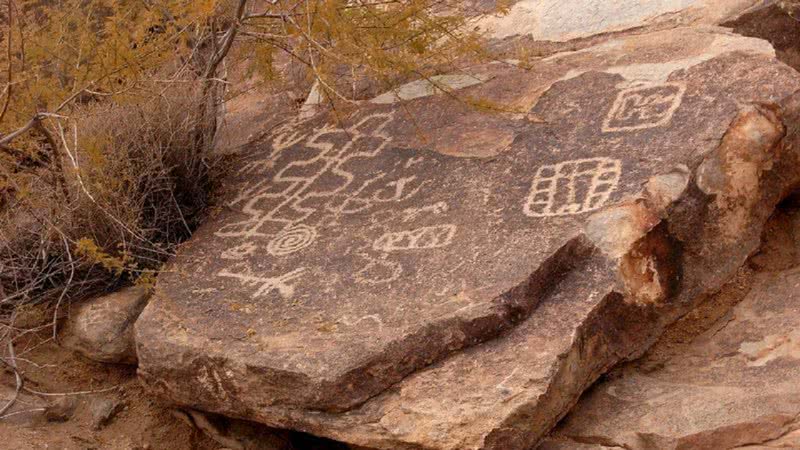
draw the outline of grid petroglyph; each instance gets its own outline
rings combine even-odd
[[[577,214],[601,208],[608,200],[617,187],[621,174],[621,161],[603,157],[572,160],[552,165],[545,165],[538,168],[530,191],[523,208],[524,215],[531,217],[561,216]]]

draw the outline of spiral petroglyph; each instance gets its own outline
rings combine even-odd
[[[317,233],[315,228],[306,225],[300,224],[284,230],[268,243],[267,252],[274,256],[283,256],[291,254],[307,247],[313,243],[316,238]]]

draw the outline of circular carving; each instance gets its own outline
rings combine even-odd
[[[269,242],[267,247],[267,251],[274,256],[284,256],[298,251],[312,244],[316,238],[316,230],[312,227],[304,225],[298,225],[284,230]]]

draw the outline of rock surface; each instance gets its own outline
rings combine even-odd
[[[155,295],[136,325],[139,375],[150,389],[178,404],[319,435],[370,448],[528,449],[568,411],[583,390],[612,365],[643,352],[667,324],[686,311],[698,295],[718,289],[758,246],[763,225],[777,202],[800,181],[793,124],[800,112],[800,98],[789,96],[800,87],[797,73],[775,60],[771,47],[763,41],[737,36],[718,28],[686,28],[618,38],[590,48],[540,60],[534,72],[494,64],[475,70],[485,82],[462,89],[464,95],[505,106],[509,113],[485,114],[444,96],[426,95],[398,107],[391,103],[368,107],[342,129],[319,117],[283,128],[266,148],[256,148],[241,169],[230,203],[186,245],[159,281]]]
[[[149,289],[144,287],[130,287],[111,294],[86,301],[72,307],[62,342],[67,347],[95,361],[110,363],[136,364],[137,360],[133,332],[133,325],[149,299]]]
[[[93,430],[98,430],[104,427],[113,420],[116,415],[124,409],[125,405],[120,399],[115,396],[101,396],[91,400],[90,406],[92,422],[91,425]]]
[[[517,0],[511,7],[508,14],[483,20],[481,24],[494,38],[504,38],[514,36],[527,35],[537,40],[554,41],[562,41],[635,28],[668,24],[695,25],[701,24],[712,25],[723,23],[764,4],[762,0],[556,0]]]
[[[800,429],[800,276],[799,268],[783,272],[761,274],[749,294],[733,311],[731,315],[694,341],[685,353],[670,360],[662,369],[647,373],[635,373],[598,385],[585,396],[548,442],[541,446],[540,450],[555,449],[570,442],[590,442],[629,449],[650,449],[761,448],[798,448]]]

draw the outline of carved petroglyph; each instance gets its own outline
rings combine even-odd
[[[224,252],[223,259],[242,260],[251,255],[266,241],[266,253],[276,257],[284,257],[311,246],[317,239],[319,226],[324,223],[336,223],[340,216],[370,210],[374,205],[404,201],[415,195],[426,183],[407,170],[394,173],[377,172],[364,181],[358,181],[354,166],[363,164],[376,157],[392,140],[383,130],[392,119],[393,112],[375,114],[365,117],[349,128],[327,125],[312,132],[297,131],[306,129],[294,121],[278,129],[272,142],[273,151],[265,158],[248,162],[239,173],[254,179],[243,186],[229,204],[245,216],[222,226],[215,234],[219,237],[233,239],[243,243]],[[302,273],[299,269],[277,278],[256,276],[248,267],[237,274],[226,269],[219,272],[219,276],[239,279],[243,284],[260,286],[253,297],[259,297],[276,290],[284,297],[293,296],[294,288],[288,283]],[[272,170],[278,170],[271,176],[256,176]],[[396,277],[397,268],[392,268],[389,273]],[[421,162],[418,157],[411,164]]]
[[[659,127],[669,123],[682,101],[686,88],[682,83],[667,83],[658,85],[644,85],[622,90],[618,95],[610,111],[604,121],[602,128],[602,132],[610,132],[631,131]]]
[[[398,279],[403,272],[403,268],[401,264],[394,261],[377,259],[365,256],[368,262],[364,267],[355,274],[354,278],[357,283],[371,285],[378,285],[390,283]]]
[[[428,226],[409,231],[393,232],[386,233],[374,242],[373,247],[376,251],[388,252],[408,250],[427,249],[446,247],[451,244],[457,228],[455,225],[448,225]]]
[[[288,284],[301,276],[305,272],[305,268],[298,268],[286,274],[275,277],[261,277],[253,275],[248,268],[244,268],[241,273],[232,272],[225,269],[219,271],[217,275],[221,277],[236,279],[246,285],[257,286],[258,288],[252,295],[253,299],[265,296],[273,291],[277,291],[282,297],[287,299],[294,296],[294,285]]]
[[[345,129],[330,125],[323,126],[305,139],[302,135],[290,133],[274,142],[275,151],[266,160],[250,162],[244,169],[249,173],[275,166],[276,159],[290,147],[304,140],[301,148],[292,147],[292,160],[279,170],[271,179],[266,178],[246,184],[229,204],[248,216],[243,220],[225,225],[216,232],[216,236],[250,240],[256,238],[286,236],[297,232],[297,226],[303,223],[316,213],[326,211],[342,214],[364,211],[377,203],[404,200],[415,194],[421,186],[412,176],[393,180],[385,174],[379,174],[368,180],[353,192],[347,192],[357,176],[345,165],[354,158],[367,159],[376,157],[392,140],[383,130],[393,117],[392,112],[369,115],[352,127]],[[326,203],[343,194],[348,198],[338,207],[325,207]],[[280,255],[289,254],[282,251],[284,244],[273,244],[272,248],[277,250]],[[306,239],[316,234],[307,229],[302,232]],[[345,141],[337,146],[336,141]],[[380,183],[388,178],[387,183]],[[324,176],[325,182],[320,181]]]
[[[618,185],[621,174],[621,164],[619,160],[602,157],[568,161],[553,165],[547,165],[539,167],[534,178],[531,189],[523,208],[524,214],[530,217],[560,216],[577,214],[598,209],[606,203]]]
[[[387,174],[380,173],[365,181],[353,194],[353,196],[348,198],[338,206],[329,206],[328,210],[336,214],[353,214],[370,209],[377,204],[392,202],[400,202],[408,199],[416,195],[423,186],[428,183],[427,181],[417,182],[417,176],[401,177],[393,181],[386,181]]]
[[[225,401],[229,398],[229,394],[226,388],[222,378],[219,373],[219,370],[213,367],[210,368],[203,365],[200,370],[197,379],[200,384],[205,387],[205,391]]]
[[[246,242],[242,244],[231,248],[230,248],[222,253],[221,257],[224,259],[236,260],[240,260],[252,254],[257,250],[257,246],[251,242]]]
[[[408,208],[403,211],[403,222],[411,221],[415,219],[422,214],[429,213],[438,215],[448,211],[448,204],[444,201],[422,207]]]
[[[302,224],[283,230],[274,238],[270,241],[267,247],[267,251],[274,256],[282,256],[290,254],[300,250],[312,244],[316,237],[316,229]]]

